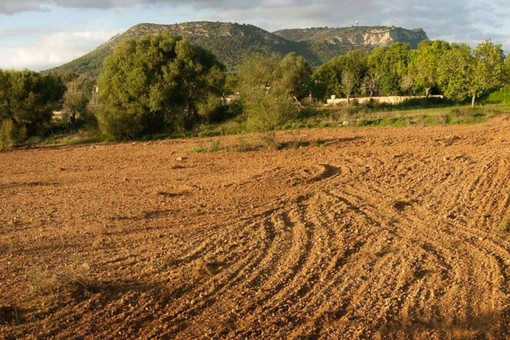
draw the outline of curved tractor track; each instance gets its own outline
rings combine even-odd
[[[0,154],[0,250],[0,332],[7,338],[59,338],[292,339],[509,339],[510,333],[510,118],[500,117],[482,125],[454,127],[304,131],[298,138],[325,141],[324,145],[278,150],[195,154],[188,151],[203,141],[172,141],[13,151]],[[65,284],[52,282],[58,288],[44,289],[44,274],[57,279],[75,274],[85,291],[67,293]],[[295,134],[283,133],[277,137],[292,144]],[[236,137],[224,137],[223,145],[236,144]]]

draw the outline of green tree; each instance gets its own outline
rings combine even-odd
[[[59,108],[61,99],[65,91],[65,86],[60,80],[52,75],[42,75],[31,71],[25,70],[23,71],[0,71],[0,121],[8,120],[11,121],[14,130],[22,130],[26,131],[26,136],[39,135],[44,134],[50,123],[54,110]]]
[[[0,121],[2,121],[2,119],[11,118],[7,115],[10,84],[9,79],[9,75],[7,72],[0,69]]]
[[[238,92],[239,84],[239,77],[235,74],[227,74],[226,76],[224,88],[224,94],[227,95],[232,95]]]
[[[166,33],[160,35],[143,37],[137,41],[128,40],[119,45],[105,61],[102,72],[98,80],[102,109],[98,117],[101,130],[113,139],[131,139],[147,134],[163,131],[172,132],[182,129],[190,129],[198,121],[200,104],[207,103],[211,94],[220,96],[224,81],[224,68],[211,53],[180,38],[175,38]]]
[[[312,71],[306,60],[301,56],[299,56],[293,52],[286,55],[278,64],[276,68],[275,78],[279,80],[289,95],[299,101],[308,96],[310,89],[310,83]]]
[[[472,86],[474,71],[474,58],[471,52],[471,48],[465,44],[452,43],[448,51],[445,52],[437,70],[438,83],[445,97],[457,101],[462,101],[468,97],[472,92]]]
[[[94,84],[93,80],[84,76],[78,76],[71,80],[66,84],[67,90],[64,96],[64,110],[66,113],[66,117],[70,122],[73,129],[77,127],[77,116],[79,116],[83,119],[87,117],[87,107],[93,94]]]
[[[504,84],[505,72],[505,56],[501,45],[492,43],[489,39],[480,43],[477,47],[474,52],[475,63],[474,68],[474,72],[471,86],[472,106],[474,106],[478,95],[500,88]]]
[[[363,80],[367,72],[367,53],[358,50],[350,51],[346,54],[332,59],[318,69],[314,74],[312,78],[315,84],[315,95],[323,99],[331,95],[343,95],[349,100],[352,94],[359,95],[362,93]]]
[[[367,62],[366,53],[359,50],[355,50],[349,52],[343,56],[341,56],[339,60],[342,72],[341,79],[341,88],[343,93],[349,102],[350,96],[354,93],[359,96],[362,91],[362,83],[367,71]]]
[[[411,55],[410,52],[409,45],[400,43],[396,43],[388,47],[385,46],[379,47],[373,50],[368,57],[368,72],[374,76],[376,80],[381,93],[384,95],[399,95],[405,92],[402,87],[403,82],[403,78],[408,72],[408,67]]]
[[[505,56],[504,65],[503,82],[504,86],[508,86],[510,83],[510,55]]]
[[[415,85],[419,88],[424,90],[427,97],[429,96],[432,89],[438,85],[438,70],[446,52],[450,49],[449,43],[439,40],[434,41],[426,40],[418,44],[418,48],[412,56],[409,67],[410,74],[414,81]]]
[[[339,63],[335,62],[335,58],[326,63],[322,65],[313,73],[312,78],[312,93],[314,97],[319,99],[324,100],[328,99],[330,95],[338,95],[342,92],[341,87],[341,69]]]
[[[249,131],[265,131],[272,130],[286,122],[297,112],[297,108],[294,97],[306,95],[309,76],[308,66],[302,63],[302,59],[294,55],[288,55],[280,61],[277,55],[266,56],[259,54],[254,54],[245,59],[239,70],[239,86],[243,108],[247,118],[246,125]]]
[[[468,45],[464,44],[452,44],[450,49],[444,54],[438,72],[438,81],[443,92],[446,97],[454,100],[461,101],[471,96],[471,103],[474,108],[476,102],[476,98],[482,94],[492,91],[504,85],[505,81],[505,59],[501,45],[493,44],[490,40],[486,40],[478,45],[474,53]]]

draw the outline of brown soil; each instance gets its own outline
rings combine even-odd
[[[277,138],[288,143],[284,150],[260,150],[245,152],[192,153],[188,151],[211,140],[185,140],[43,148],[0,152],[0,305],[2,309],[0,332],[5,338],[74,338],[93,339],[164,338],[187,339],[274,339],[283,338],[360,339],[416,338],[423,339],[476,338],[502,339],[510,336],[510,117],[504,115],[485,124],[468,126],[318,130],[280,133]],[[323,146],[291,147],[293,140],[324,140]],[[235,145],[240,137],[224,137],[222,145]],[[254,145],[256,136],[244,138]]]

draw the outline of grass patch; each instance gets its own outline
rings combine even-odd
[[[260,136],[260,140],[262,144],[262,147],[266,149],[271,149],[278,150],[282,148],[282,144],[279,141],[276,135],[275,131],[267,131],[269,132],[262,133]]]
[[[321,119],[315,121],[314,127],[322,127],[320,123],[326,121],[328,126],[340,127],[344,126],[365,127],[370,127],[385,126],[398,127],[418,125],[423,126],[430,126],[460,124],[467,124],[480,123],[508,111],[509,106],[498,104],[472,108],[468,106],[438,107],[419,109],[420,108],[401,110],[396,108],[392,111],[374,111],[359,109],[355,110],[347,108],[329,109],[329,112],[322,112]],[[309,121],[304,125],[310,125]]]
[[[100,136],[89,136],[91,137],[87,137],[75,139],[66,140],[61,143],[61,144],[66,145],[81,145],[88,144],[99,143],[104,141],[104,138]]]
[[[211,143],[207,146],[201,146],[197,148],[191,150],[191,152],[196,153],[213,153],[218,152],[224,150],[221,145],[221,141],[219,139],[215,139],[211,141]]]
[[[234,146],[229,149],[236,152],[246,152],[251,150],[252,148],[244,138],[240,137],[241,138],[238,138],[237,142]]]
[[[500,90],[493,92],[487,97],[486,102],[490,104],[506,103],[510,103],[510,86],[506,86],[506,87],[500,89]]]
[[[63,132],[52,135],[42,139],[36,137],[35,140],[28,140],[27,144],[39,144],[48,145],[77,145],[97,143],[103,142],[107,139],[96,130],[93,131],[80,131],[73,133],[69,133]]]
[[[58,304],[69,300],[80,301],[89,297],[98,291],[97,285],[93,283],[89,276],[89,266],[83,263],[81,266],[71,267],[58,271],[53,271],[37,267],[32,269],[27,275],[29,279],[29,291],[35,296],[49,299],[51,304]]]
[[[325,145],[326,141],[323,140],[319,138],[319,139],[314,140],[311,144],[317,147],[321,147]]]

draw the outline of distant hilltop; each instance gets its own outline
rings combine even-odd
[[[380,46],[387,46],[397,42],[408,43],[412,49],[415,49],[421,41],[429,39],[423,29],[413,29],[411,30],[398,27],[376,26],[352,26],[354,27],[336,28],[320,27],[316,28],[296,29],[287,29],[274,32],[274,34],[291,41],[306,43],[318,58],[323,62],[353,49],[369,49]]]
[[[342,55],[350,50],[357,49],[369,50],[378,46],[385,46],[398,42],[407,43],[415,49],[420,41],[428,39],[426,33],[421,29],[408,30],[403,28],[380,26],[368,26],[337,28],[322,27],[299,29],[285,29],[271,33],[253,25],[218,22],[188,22],[179,24],[164,25],[145,23],[134,26],[122,34],[116,36],[90,53],[52,70],[58,72],[70,72],[95,77],[99,74],[104,60],[121,41],[128,39],[136,39],[145,35],[154,35],[160,32],[167,32],[184,37],[190,41],[211,51],[231,70],[241,63],[245,56],[254,52],[284,54],[294,52],[306,58],[311,65],[317,66],[336,56]]]

